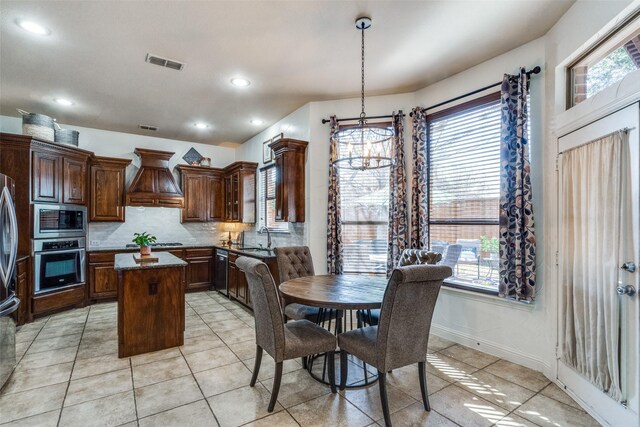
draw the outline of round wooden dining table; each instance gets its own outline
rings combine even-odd
[[[289,303],[298,303],[319,308],[339,310],[369,310],[381,307],[387,283],[387,278],[381,276],[365,275],[316,275],[291,279],[280,284],[279,289],[284,299]]]
[[[302,277],[285,281],[279,285],[280,294],[287,304],[296,303],[319,308],[316,323],[328,329],[337,335],[342,332],[357,327],[362,327],[364,322],[371,317],[371,310],[381,307],[387,285],[387,280],[384,276],[362,275],[321,275]],[[305,360],[305,367],[316,380],[327,383],[327,365],[325,355],[314,355]],[[362,366],[362,375],[358,375],[359,380],[347,384],[348,389],[373,384],[377,379],[377,375],[368,371],[367,366],[361,361],[352,357],[353,364]],[[324,359],[322,370],[314,369],[314,363],[320,359]],[[339,377],[339,369],[336,369],[336,382]]]

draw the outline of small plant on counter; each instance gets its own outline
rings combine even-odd
[[[150,244],[155,243],[158,239],[154,236],[152,236],[145,232],[141,233],[134,233],[134,238],[132,241],[140,246],[140,253],[143,255],[150,255],[151,251]]]

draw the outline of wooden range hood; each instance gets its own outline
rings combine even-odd
[[[133,151],[141,158],[141,166],[130,185],[127,191],[126,200],[126,205],[133,206],[171,207],[180,208],[184,207],[184,199],[183,194],[175,180],[173,175],[168,166],[169,159],[176,153],[163,151],[137,148]]]

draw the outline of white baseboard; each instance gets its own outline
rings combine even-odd
[[[437,324],[431,324],[431,332],[436,335],[466,346],[526,367],[542,373],[553,382],[555,379],[555,371],[549,362],[532,356],[510,347],[484,340],[462,332]]]

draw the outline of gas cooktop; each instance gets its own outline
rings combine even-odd
[[[182,243],[174,242],[168,242],[166,243],[152,243],[148,246],[155,247],[165,247],[180,246],[184,245]],[[138,247],[138,245],[136,244],[127,244],[126,246],[127,248],[131,248]]]

